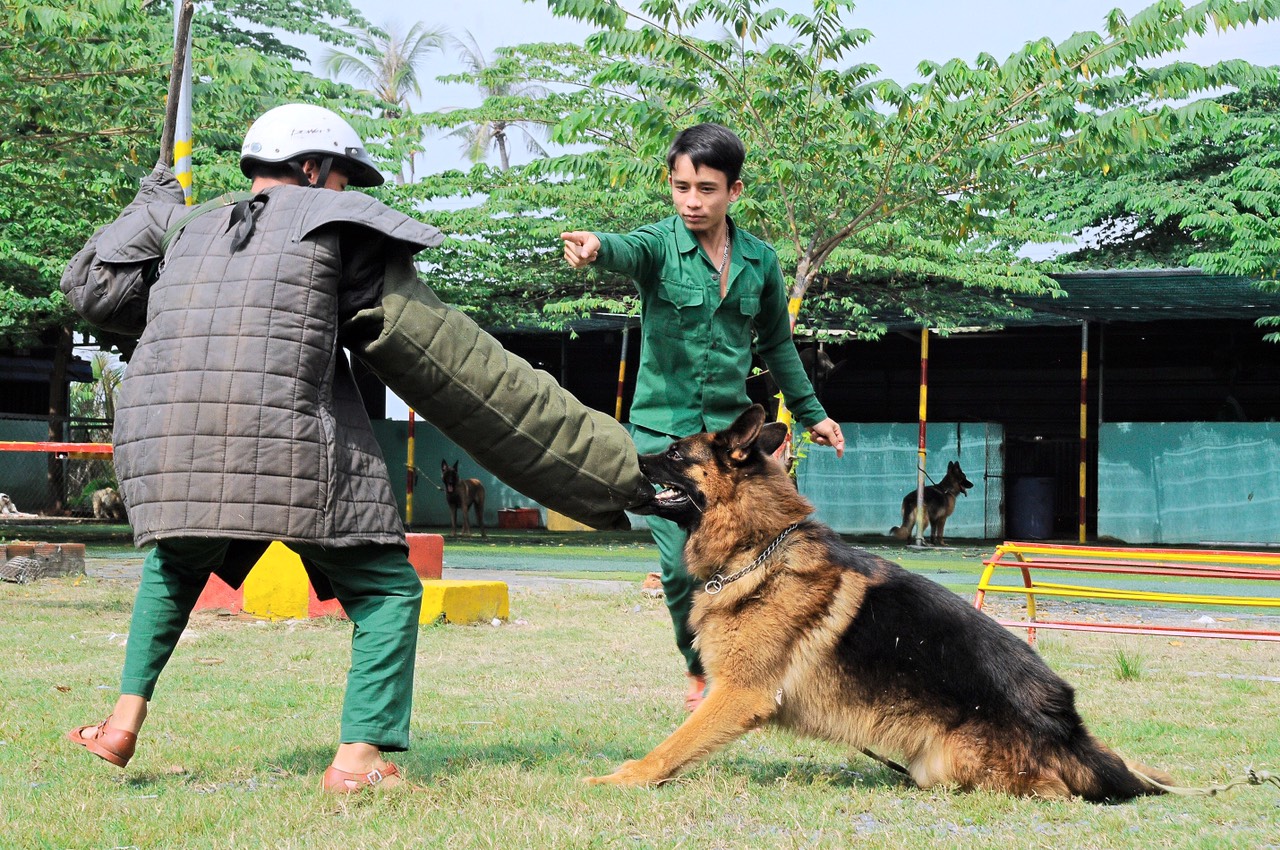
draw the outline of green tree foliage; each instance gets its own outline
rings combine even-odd
[[[981,52],[972,61],[920,62],[922,82],[905,85],[880,78],[877,67],[857,61],[857,51],[872,35],[857,27],[853,0],[814,0],[811,13],[795,14],[748,0],[644,0],[633,10],[614,0],[547,0],[554,13],[600,26],[582,49],[564,45],[528,45],[507,51],[485,72],[544,86],[552,93],[542,98],[492,98],[465,120],[497,114],[550,126],[552,139],[572,152],[531,163],[500,179],[485,169],[429,183],[422,192],[484,199],[480,207],[449,215],[446,228],[463,234],[441,272],[447,284],[473,285],[471,260],[535,308],[545,306],[572,315],[627,301],[627,282],[602,278],[587,297],[569,297],[573,283],[558,269],[558,228],[626,229],[663,214],[665,148],[676,131],[699,121],[718,121],[736,129],[748,145],[747,190],[733,212],[740,223],[774,241],[792,278],[794,304],[807,297],[807,324],[851,326],[874,335],[878,309],[902,311],[935,328],[1006,314],[1008,293],[1051,291],[1053,284],[1034,263],[1016,257],[1014,247],[1029,241],[1051,241],[1064,232],[1060,222],[1009,215],[1027,180],[1051,173],[1099,173],[1174,133],[1212,130],[1224,118],[1218,105],[1198,96],[1275,75],[1238,60],[1206,66],[1160,61],[1195,33],[1271,20],[1280,13],[1280,0],[1210,0],[1192,5],[1163,0],[1131,18],[1112,11],[1101,32],[1081,32],[1061,42],[1034,40],[1003,60]]]
[[[156,161],[172,54],[173,5],[165,0],[61,0],[57,4],[30,0],[0,0],[0,90],[5,93],[4,109],[0,109],[0,319],[0,345],[27,345],[47,331],[75,320],[56,288],[64,266],[97,225],[113,218],[134,193],[138,180]],[[236,162],[244,129],[264,107],[292,98],[342,98],[350,90],[297,72],[289,64],[296,53],[271,33],[300,32],[350,40],[340,28],[324,23],[332,19],[346,26],[364,22],[346,0],[238,3],[216,0],[201,4],[194,23],[194,118],[199,176],[196,193],[215,194],[241,181]]]
[[[1029,188],[1018,211],[1025,216],[1054,219],[1084,246],[1057,257],[1059,267],[1075,269],[1199,267],[1210,273],[1258,278],[1262,287],[1276,289],[1280,265],[1280,84],[1258,84],[1219,98],[1224,117],[1209,128],[1194,127],[1173,136],[1167,143],[1122,159],[1104,173],[1068,174]],[[1264,324],[1280,325],[1280,319],[1268,319]]]

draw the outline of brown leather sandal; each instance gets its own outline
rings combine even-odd
[[[331,765],[324,773],[322,781],[322,790],[328,793],[339,794],[349,794],[358,793],[370,788],[375,788],[387,778],[401,776],[399,771],[395,764],[388,762],[383,770],[376,769],[368,773],[354,773],[341,770]],[[356,783],[355,787],[348,786],[347,782]]]
[[[106,719],[97,724],[78,727],[68,732],[67,738],[101,758],[119,767],[125,767],[135,752],[137,737],[134,733],[108,725],[111,718],[110,714]],[[97,729],[97,735],[85,738],[84,733],[91,729]]]

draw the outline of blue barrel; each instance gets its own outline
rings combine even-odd
[[[1013,539],[1045,540],[1053,535],[1055,508],[1055,481],[1054,477],[1023,476],[1014,479],[1011,486],[1006,511],[1008,534]]]

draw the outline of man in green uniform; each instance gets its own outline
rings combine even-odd
[[[580,231],[562,233],[565,260],[575,269],[592,264],[633,277],[641,297],[642,331],[641,359],[630,417],[639,453],[659,452],[675,439],[728,426],[750,404],[745,385],[750,366],[753,331],[758,351],[798,421],[807,427],[816,443],[833,446],[841,457],[845,444],[838,425],[828,417],[814,393],[792,341],[785,286],[773,247],[736,227],[727,212],[744,188],[739,176],[745,156],[744,144],[733,132],[718,124],[700,124],[678,133],[666,158],[676,215],[623,235]],[[682,553],[686,535],[672,522],[653,517],[648,521],[660,554],[663,586],[678,646],[686,661],[689,687],[685,708],[692,710],[700,703],[706,682],[687,622],[692,603],[693,584],[683,564]]]

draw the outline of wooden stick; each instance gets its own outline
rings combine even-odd
[[[159,157],[160,162],[171,167],[174,165],[174,151],[177,117],[183,73],[187,57],[187,44],[194,11],[194,3],[189,0],[181,6],[176,28],[173,60],[171,68]]]

